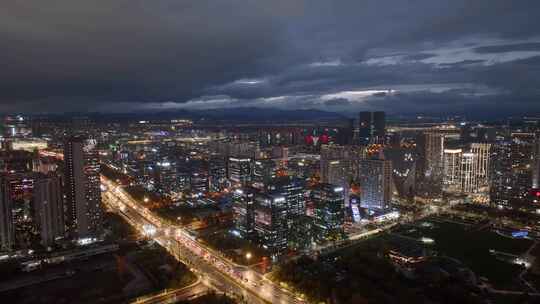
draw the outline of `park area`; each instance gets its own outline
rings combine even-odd
[[[440,256],[444,256],[459,260],[465,266],[470,269],[479,277],[484,277],[495,289],[518,289],[518,276],[523,267],[502,259],[491,252],[500,252],[518,256],[526,252],[533,242],[527,239],[516,239],[501,235],[489,228],[479,229],[478,226],[433,218],[410,225],[405,225],[396,229],[391,233],[424,242],[427,249],[432,249]]]

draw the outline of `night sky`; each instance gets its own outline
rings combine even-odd
[[[284,109],[316,109],[344,113],[374,109],[396,114],[419,113],[485,113],[491,115],[540,112],[540,1],[478,0],[436,0],[354,1],[304,0],[182,1],[98,0],[94,1],[56,0],[13,0],[0,3],[0,113],[17,111],[37,113],[83,111],[121,112],[177,109],[200,109],[246,107],[270,107]]]

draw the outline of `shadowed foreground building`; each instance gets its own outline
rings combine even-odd
[[[102,230],[103,212],[101,204],[100,175],[100,166],[98,153],[95,140],[77,136],[69,138],[66,142],[64,148],[65,168],[66,190],[66,220],[68,232],[71,238],[82,240],[98,238],[101,234]]]
[[[4,179],[0,177],[0,251],[7,251],[11,250],[14,244],[14,229],[12,211],[12,203],[9,183]]]
[[[57,238],[62,238],[64,235],[64,231],[63,196],[60,177],[53,173],[41,176],[38,178],[34,187],[34,207],[36,215],[36,222],[40,230],[41,240],[42,245],[46,247],[52,246]]]

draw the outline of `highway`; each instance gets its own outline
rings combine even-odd
[[[117,212],[127,220],[130,224],[168,250],[171,255],[191,267],[205,285],[227,294],[233,294],[249,303],[307,303],[300,298],[263,277],[261,274],[247,267],[234,264],[219,253],[199,242],[187,231],[181,227],[170,225],[129,196],[122,187],[102,176],[102,183],[105,189],[102,196],[104,204]]]

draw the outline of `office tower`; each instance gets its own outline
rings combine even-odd
[[[305,215],[306,211],[306,196],[305,198],[306,191],[304,187],[304,182],[297,178],[287,176],[285,177],[281,177],[275,180],[271,183],[267,185],[267,189],[268,193],[285,197],[286,201],[287,208],[287,212],[290,226],[294,224],[296,217],[301,215]]]
[[[416,185],[416,155],[414,148],[396,147],[384,149],[384,158],[392,162],[392,172],[394,185],[397,192],[400,197],[409,199],[413,198]]]
[[[289,234],[287,205],[286,198],[278,194],[262,194],[254,196],[256,204],[255,209],[255,229],[258,239],[262,246],[270,252],[273,258],[274,258],[286,252],[288,246]]]
[[[157,181],[157,187],[162,193],[167,194],[171,194],[178,191],[178,174],[176,164],[164,159],[163,161],[157,163],[156,167]]]
[[[228,178],[233,182],[238,184],[245,185],[251,181],[251,158],[243,158],[229,157],[228,162]]]
[[[417,139],[417,147],[420,165],[420,169],[421,169],[419,178],[433,180],[441,180],[442,178],[443,163],[444,139],[444,133],[436,131],[429,131],[421,134]]]
[[[368,159],[360,161],[359,169],[361,193],[361,206],[370,209],[387,209],[390,205],[392,197],[392,165],[391,161],[387,160]]]
[[[192,194],[199,196],[200,196],[207,193],[208,192],[209,184],[209,180],[207,171],[203,168],[201,167],[191,168],[190,181],[190,187]]]
[[[224,159],[220,157],[212,157],[209,161],[209,183],[210,191],[219,192],[226,188],[227,181],[227,168],[226,163]]]
[[[354,119],[347,119],[345,126],[339,128],[338,131],[337,143],[341,145],[350,145],[353,143],[354,129]]]
[[[64,148],[66,199],[66,213],[65,217],[67,225],[68,232],[71,237],[82,241],[87,240],[95,239],[100,236],[102,229],[103,212],[101,204],[100,177],[100,169],[99,156],[96,146],[96,140],[89,139],[79,136],[68,138],[65,144]]]
[[[495,206],[510,207],[510,202],[514,192],[513,185],[511,149],[511,142],[498,142],[493,147],[490,154],[491,163],[490,170],[490,203]]]
[[[239,140],[232,141],[228,141],[221,140],[217,141],[213,141],[209,143],[209,147],[211,151],[219,155],[221,155],[227,158],[231,157],[236,158],[259,158],[260,152],[260,147],[258,142],[238,141]]]
[[[322,145],[320,155],[320,175],[322,183],[327,183],[342,187],[344,188],[344,192],[345,200],[348,201],[350,189],[350,181],[354,179],[358,176],[358,162],[360,158],[359,154],[350,147],[349,146],[329,145]]]
[[[254,235],[255,227],[255,215],[254,211],[255,207],[255,196],[258,192],[256,189],[248,187],[237,188],[233,193],[232,202],[233,217],[236,229],[242,237],[248,239],[252,239]]]
[[[34,189],[34,207],[37,225],[40,228],[41,242],[43,246],[48,247],[52,246],[57,238],[60,238],[64,236],[64,231],[63,196],[60,178],[55,174],[52,173],[48,175],[40,175],[37,179]]]
[[[443,190],[450,192],[457,192],[461,191],[461,166],[462,156],[463,152],[462,149],[444,149],[443,182]]]
[[[342,238],[344,232],[343,228],[344,222],[344,210],[345,202],[343,192],[343,187],[339,187],[331,184],[318,184],[311,192],[311,199],[314,204],[314,225],[317,232],[317,239],[322,241],[327,240],[334,240]]]
[[[253,168],[253,182],[259,184],[259,186],[264,187],[264,185],[272,181],[276,177],[276,173],[277,169],[275,161],[271,159],[263,159],[259,160],[255,160]]]
[[[534,155],[533,151],[534,145],[534,135],[527,133],[513,133],[511,136],[512,141],[499,142],[493,145],[491,152],[490,169],[491,167],[490,180],[490,197],[491,203],[500,207],[511,208],[519,208],[527,204],[527,198],[530,190],[533,185],[533,172]]]
[[[489,182],[488,180],[489,176],[489,166],[491,143],[472,143],[470,152],[475,155],[475,162],[474,167],[476,182],[478,189],[487,186]]]
[[[385,112],[380,111],[374,112],[370,112],[364,111],[359,113],[359,139],[361,145],[365,145],[373,143],[384,143],[385,137],[385,126],[386,128]]]
[[[472,193],[477,191],[478,187],[478,182],[476,174],[476,154],[469,152],[465,152],[467,153],[462,153],[461,157],[460,170],[461,175],[460,180],[460,188],[462,192],[467,193]]]
[[[12,202],[9,183],[1,177],[0,179],[0,251],[9,251],[13,249],[14,241],[14,229],[12,211]]]

